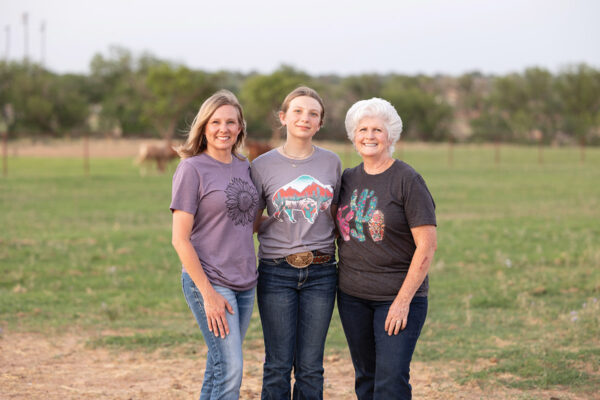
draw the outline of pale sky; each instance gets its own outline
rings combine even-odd
[[[56,72],[88,72],[90,61],[95,53],[107,54],[110,45],[120,45],[139,55],[145,50],[160,58],[184,64],[195,69],[270,73],[282,64],[291,65],[310,74],[333,74],[344,75],[373,72],[379,73],[430,74],[441,73],[455,75],[476,70],[488,74],[503,74],[523,71],[526,67],[539,66],[555,72],[568,65],[583,62],[600,69],[600,0],[366,0],[358,2],[337,0],[267,1],[99,0],[0,0],[0,58],[23,59],[25,52],[23,13],[28,13],[28,53],[31,60],[40,62],[42,53],[41,25],[45,20],[45,66]]]

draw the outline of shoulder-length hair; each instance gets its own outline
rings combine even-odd
[[[207,147],[207,142],[205,134],[205,129],[208,122],[216,110],[222,106],[227,105],[233,106],[237,110],[238,122],[241,126],[241,130],[237,138],[236,142],[232,147],[232,154],[239,158],[237,154],[237,150],[242,144],[246,136],[246,122],[244,118],[242,108],[236,96],[231,92],[227,90],[220,90],[204,101],[192,123],[186,142],[175,149],[180,157],[183,159],[195,156],[205,151]]]

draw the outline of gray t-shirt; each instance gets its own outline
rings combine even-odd
[[[258,231],[259,249],[259,257],[268,259],[285,257],[290,254],[311,250],[318,250],[331,255],[335,254],[334,232],[335,227],[330,208],[331,204],[337,204],[339,193],[341,174],[341,161],[335,153],[315,146],[314,154],[303,160],[293,160],[283,156],[275,149],[263,154],[252,162],[251,174],[259,196],[258,209],[267,208],[268,219],[262,223]]]
[[[191,242],[197,253],[203,269],[211,283],[239,291],[252,289],[257,283],[256,259],[253,238],[253,222],[257,212],[258,196],[249,174],[249,164],[247,160],[240,160],[234,156],[231,164],[219,162],[205,153],[182,160],[175,171],[173,178],[171,210],[181,210],[194,215],[194,222],[191,234]]]
[[[409,268],[416,246],[410,229],[421,225],[436,225],[435,203],[422,177],[409,165],[396,159],[391,167],[379,174],[371,175],[365,173],[362,163],[356,167],[344,170],[337,219],[340,235],[338,239],[339,264],[339,286],[342,291],[352,296],[375,301],[389,301],[395,298],[403,283]],[[416,296],[428,296],[428,276],[417,291]]]

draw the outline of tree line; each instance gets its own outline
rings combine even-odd
[[[404,122],[403,139],[419,141],[473,141],[560,144],[600,144],[600,70],[584,64],[568,66],[554,74],[543,68],[529,68],[522,72],[500,76],[486,75],[476,72],[456,76],[434,75],[367,74],[347,76],[327,75],[313,76],[285,64],[270,74],[251,73],[245,74],[227,71],[210,72],[191,69],[184,65],[162,60],[150,54],[135,56],[128,49],[113,47],[105,54],[96,54],[91,61],[89,74],[57,74],[38,65],[25,62],[0,62],[0,132],[8,132],[8,137],[45,136],[55,137],[89,135],[123,137],[162,137],[168,139],[179,139],[186,133],[202,101],[216,90],[226,88],[237,94],[244,108],[250,138],[267,140],[281,135],[275,113],[285,95],[298,85],[308,85],[319,91],[326,104],[326,120],[318,139],[342,140],[346,137],[344,123],[346,111],[357,100],[375,97],[385,98],[395,106]]]

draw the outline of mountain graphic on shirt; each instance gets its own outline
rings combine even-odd
[[[301,175],[292,181],[284,185],[277,190],[272,197],[272,202],[275,209],[274,216],[277,220],[283,221],[282,213],[288,216],[289,222],[296,223],[294,215],[295,212],[301,213],[308,222],[312,224],[319,211],[325,211],[329,206],[333,198],[333,187],[322,183],[314,177],[307,175]]]
[[[331,185],[325,185],[323,184],[315,178],[308,175],[302,175],[277,190],[273,197],[275,200],[275,197],[290,199],[304,198],[307,197],[313,198],[316,200],[319,198],[333,198],[333,189]]]

